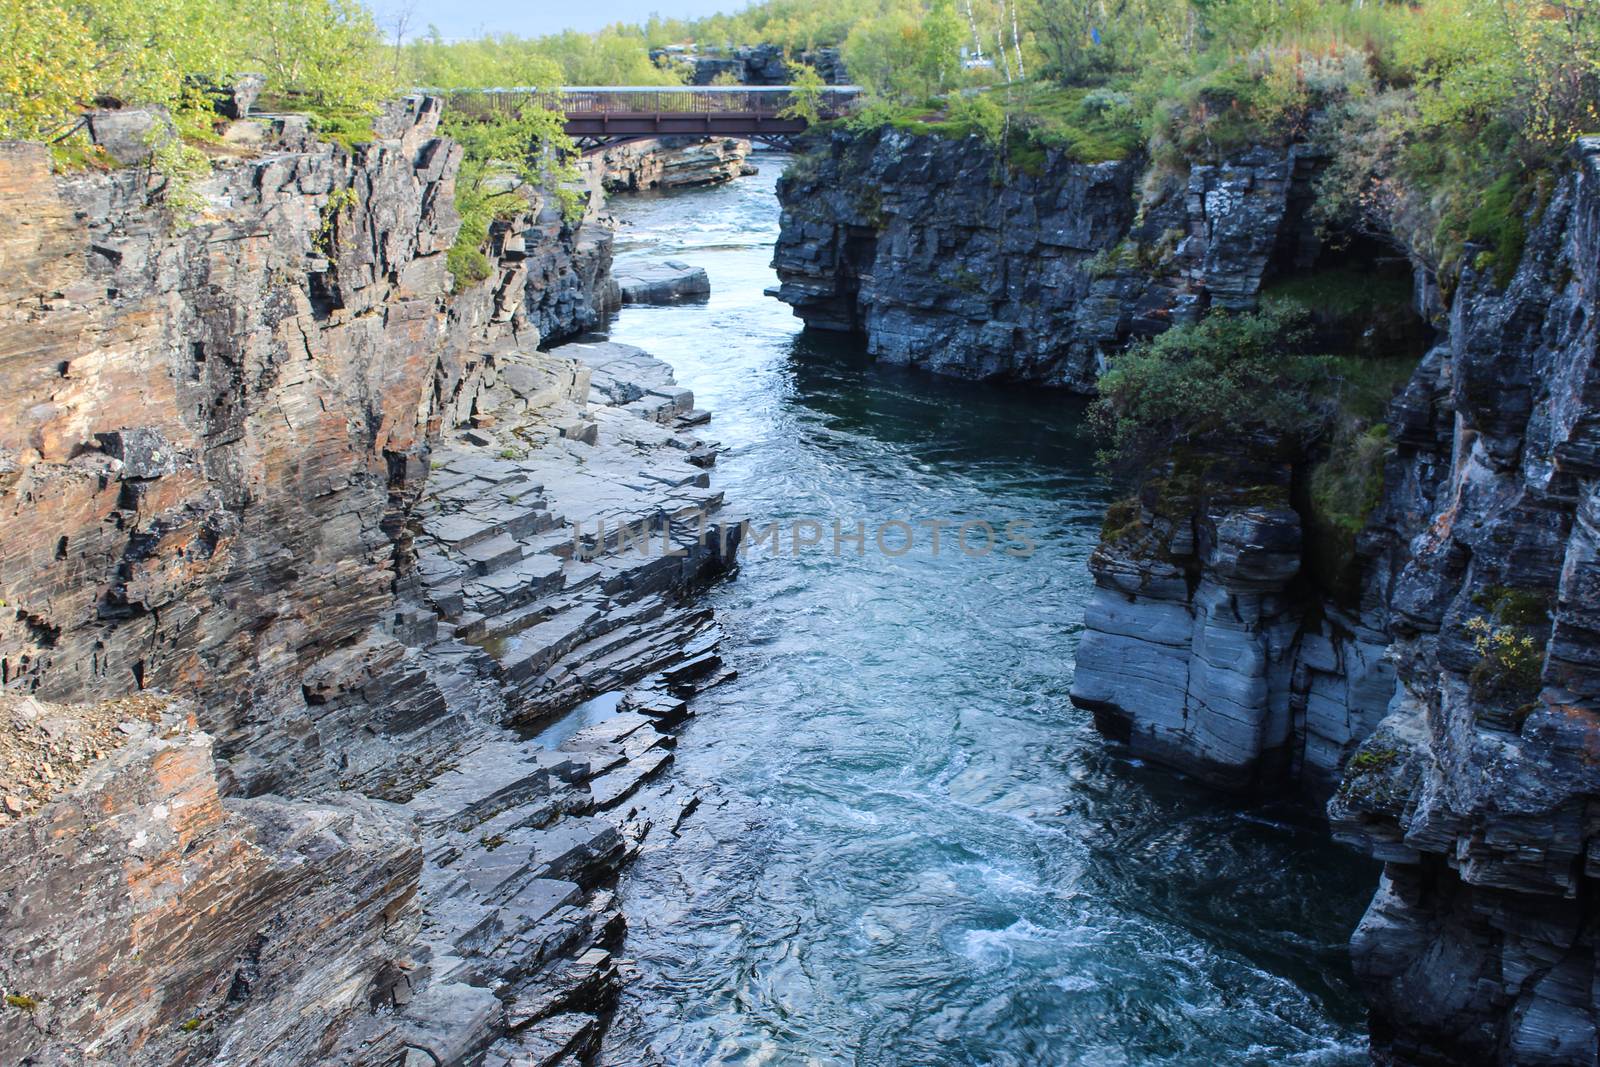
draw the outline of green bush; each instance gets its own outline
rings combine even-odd
[[[577,179],[576,148],[564,132],[562,115],[532,98],[515,112],[498,112],[483,118],[447,105],[441,126],[443,132],[457,140],[463,147],[463,161],[457,178],[455,204],[462,223],[446,259],[457,292],[489,276],[492,268],[484,249],[493,223],[530,210],[529,187],[535,187],[558,201],[563,218],[570,223],[581,217],[584,202],[571,185]]]
[[[1099,378],[1099,396],[1090,411],[1093,424],[1107,445],[1102,460],[1113,469],[1129,471],[1149,468],[1175,445],[1219,433],[1241,434],[1255,429],[1294,438],[1315,435],[1323,420],[1312,386],[1327,374],[1328,360],[1304,351],[1307,334],[1303,311],[1277,308],[1241,315],[1215,313],[1197,323],[1174,327],[1152,340],[1138,343],[1111,359],[1109,369]]]

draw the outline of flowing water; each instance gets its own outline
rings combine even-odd
[[[707,267],[714,292],[706,304],[624,309],[608,332],[668,360],[715,417],[706,433],[727,447],[713,477],[754,524],[814,519],[826,528],[820,545],[778,555],[760,546],[710,595],[727,635],[723,655],[740,677],[702,696],[681,736],[674,773],[707,798],[677,836],[654,840],[620,885],[631,926],[622,953],[638,965],[602,1053],[605,1064],[1339,1064],[1364,1062],[1362,1019],[1343,948],[1375,881],[1374,868],[1337,848],[1295,808],[1245,807],[1115,753],[1067,699],[1089,577],[1086,568],[1109,492],[1096,476],[1080,400],[1046,391],[982,387],[871,364],[854,341],[803,334],[787,307],[764,295],[779,211],[772,190],[782,159],[764,157],[761,174],[715,190],[616,201],[619,254],[645,250]],[[936,555],[924,524],[904,554],[904,528],[890,527],[881,552],[872,534],[882,522],[989,521],[1002,542],[985,556],[953,549],[948,527]],[[866,522],[867,550],[832,542],[836,519],[848,534]],[[1002,529],[1022,521],[1032,554]]]

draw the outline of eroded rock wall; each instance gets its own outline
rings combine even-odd
[[[1127,744],[1133,752],[1229,788],[1277,785],[1296,777],[1314,794],[1327,796],[1353,746],[1370,733],[1384,713],[1395,681],[1380,613],[1357,604],[1308,597],[1305,560],[1309,535],[1295,501],[1305,489],[1293,450],[1245,436],[1227,446],[1210,441],[1145,480],[1135,497],[1115,505],[1090,564],[1095,581],[1076,658],[1072,701],[1093,712],[1102,732]]]
[[[1315,234],[1304,219],[1316,157],[1302,147],[1249,150],[1221,164],[1195,167],[1186,179],[1155,183],[1141,194],[1142,161],[1076,164],[1052,150],[1038,166],[1015,167],[976,137],[959,140],[886,129],[863,135],[840,130],[796,159],[777,187],[783,211],[774,262],[781,284],[775,292],[809,327],[861,333],[877,358],[962,378],[1036,382],[1090,392],[1109,351],[1215,308],[1251,308],[1265,278],[1316,256]]]
[[[1111,514],[1092,562],[1097,589],[1088,609],[1072,697],[1136,752],[1228,786],[1299,786],[1326,797],[1335,834],[1386,863],[1382,883],[1353,941],[1357,969],[1371,996],[1374,1051],[1399,1063],[1596,1063],[1600,1011],[1594,938],[1596,782],[1590,766],[1600,729],[1595,522],[1599,404],[1594,317],[1600,300],[1600,141],[1582,140],[1553,181],[1550,199],[1529,215],[1527,249],[1509,282],[1497,281],[1490,263],[1465,270],[1440,322],[1442,336],[1388,409],[1390,450],[1379,504],[1353,545],[1354,591],[1336,592],[1313,567],[1302,460],[1271,461],[1274,442],[1197,441]]]
[[[623,922],[607,883],[651,827],[692,805],[655,777],[671,761],[670,737],[654,727],[684,716],[686,695],[717,678],[714,623],[686,595],[727,566],[733,545],[717,528],[673,523],[721,504],[705,483],[712,452],[680,429],[709,418],[643,353],[605,378],[633,408],[592,414],[587,367],[535,349],[595,324],[604,304],[611,242],[603,229],[570,226],[535,192],[524,214],[494,224],[489,278],[455,293],[446,270],[459,148],[436,135],[437,102],[419,98],[380,121],[377,142],[350,153],[315,141],[301,116],[236,121],[189,226],[173,225],[144,167],[57,178],[42,146],[0,145],[0,201],[7,218],[0,377],[13,399],[0,414],[0,666],[7,696],[98,722],[95,703],[132,693],[180,695],[186,708],[107,751],[73,741],[69,776],[47,718],[38,748],[6,755],[0,814],[0,978],[5,1058],[45,1063],[476,1063],[492,1045],[501,1058],[567,1063],[592,1046],[620,977],[609,955]],[[674,551],[662,560],[612,562],[616,541],[587,545],[577,532],[617,513],[606,478],[641,486],[630,505]],[[614,717],[551,754],[502,724],[561,710],[605,688],[616,691]]]
[[[745,161],[751,149],[750,141],[734,138],[705,139],[680,137],[625,142],[608,147],[586,158],[585,164],[598,170],[604,189],[608,192],[632,192],[689,188],[725,182],[754,171]]]
[[[1374,569],[1385,594],[1398,679],[1386,717],[1350,762],[1329,808],[1336,834],[1387,862],[1382,884],[1354,939],[1357,969],[1372,991],[1375,1045],[1422,1062],[1595,1063],[1600,991],[1594,936],[1599,782],[1592,763],[1600,745],[1600,530],[1600,377],[1595,320],[1600,294],[1600,140],[1581,140],[1543,210],[1530,215],[1528,245],[1513,279],[1502,288],[1488,271],[1464,275],[1451,307],[1448,339],[1424,364],[1395,408],[1400,433],[1371,533],[1387,548],[1386,566]]]

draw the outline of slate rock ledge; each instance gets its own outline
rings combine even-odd
[[[715,622],[693,594],[732,566],[738,530],[708,479],[716,451],[694,433],[709,418],[659,361],[626,346],[559,344],[595,324],[607,291],[611,236],[600,226],[564,224],[556,205],[530,189],[526,212],[494,224],[491,277],[452,296],[444,259],[459,224],[451,205],[460,149],[436,134],[437,101],[419,97],[385,115],[375,142],[351,153],[316,141],[300,115],[238,119],[227,138],[257,151],[218,162],[193,227],[178,229],[148,200],[142,168],[57,178],[41,145],[0,144],[1,381],[10,400],[0,412],[0,721],[11,725],[0,748],[0,1061],[40,1064],[573,1064],[595,1046],[621,979],[613,956],[624,922],[611,885],[622,862],[694,807],[664,771],[690,695],[723,679]],[[534,732],[580,704],[581,722]]]

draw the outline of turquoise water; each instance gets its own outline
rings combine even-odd
[[[732,503],[759,523],[814,518],[826,529],[822,545],[792,555],[755,551],[711,597],[727,635],[723,655],[740,677],[700,698],[679,743],[675,773],[706,796],[679,836],[656,839],[620,883],[631,927],[622,952],[637,967],[601,1055],[606,1064],[1351,1064],[1365,1062],[1361,1014],[1343,948],[1375,881],[1374,868],[1337,848],[1295,808],[1246,807],[1113,752],[1066,698],[1089,580],[1086,565],[1109,493],[1095,473],[1080,400],[1044,391],[979,387],[873,365],[852,341],[801,334],[787,307],[763,296],[778,219],[770,157],[759,175],[716,190],[618,201],[619,253],[652,249],[708,268],[714,293],[706,304],[623,310],[609,334],[665,358],[715,417],[706,434],[727,446],[714,475]],[[869,533],[882,522],[1027,522],[1033,554],[965,556],[944,541],[936,556],[923,526],[906,555],[877,552]],[[831,551],[833,521],[868,524],[868,551]]]

